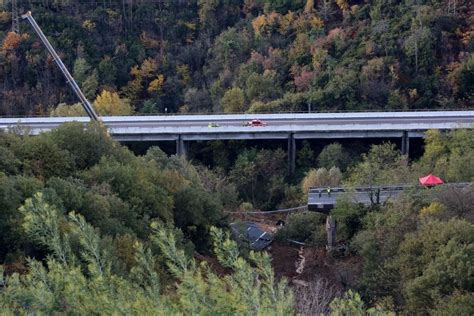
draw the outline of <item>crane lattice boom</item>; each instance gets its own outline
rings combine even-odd
[[[30,11],[26,12],[28,13],[22,15],[22,19],[27,19],[32,26],[34,30],[48,51],[52,56],[54,60],[65,77],[67,81],[73,90],[80,100],[83,107],[89,117],[93,120],[98,121],[99,118],[92,106],[85,96],[72,76],[69,72],[59,56],[54,49],[36,22],[32,15]]]

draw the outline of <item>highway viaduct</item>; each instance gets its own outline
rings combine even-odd
[[[425,132],[430,129],[447,130],[462,128],[472,128],[474,124],[474,111],[422,111],[418,112],[365,112],[343,113],[309,113],[257,114],[193,115],[126,116],[106,116],[101,118],[113,138],[122,142],[149,141],[175,141],[177,155],[186,156],[187,146],[190,141],[223,140],[287,140],[288,146],[288,164],[290,173],[294,172],[296,156],[296,140],[305,139],[342,139],[365,138],[399,138],[402,144],[401,148],[403,153],[409,153],[410,138],[423,137]],[[64,123],[75,121],[86,123],[90,121],[88,117],[27,117],[25,118],[0,118],[0,130],[15,127],[25,128],[30,134],[35,135],[55,128]],[[253,119],[259,119],[266,122],[267,126],[243,126],[244,123]],[[219,127],[209,127],[208,123],[214,123]]]

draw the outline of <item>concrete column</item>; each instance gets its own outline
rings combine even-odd
[[[401,149],[402,153],[406,155],[409,155],[409,139],[408,132],[404,130],[401,143],[402,144]]]
[[[293,175],[295,173],[296,157],[296,143],[294,138],[293,133],[289,133],[288,138],[288,148],[287,152],[288,156],[288,169],[289,175]]]
[[[332,250],[335,247],[336,243],[336,223],[334,219],[330,215],[326,217],[326,222],[327,242],[327,248],[328,250]]]
[[[176,141],[176,154],[180,157],[187,158],[187,145],[184,140],[183,141],[181,134],[178,139]]]

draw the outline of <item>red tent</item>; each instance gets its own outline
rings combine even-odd
[[[439,185],[444,183],[443,180],[438,177],[431,174],[428,175],[420,178],[419,179],[420,184],[428,186],[432,186]]]

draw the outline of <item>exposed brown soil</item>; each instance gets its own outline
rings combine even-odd
[[[273,259],[272,263],[275,273],[278,278],[285,277],[290,281],[299,280],[307,282],[321,278],[325,278],[337,287],[342,290],[356,285],[357,278],[360,274],[361,270],[361,258],[356,256],[351,255],[341,258],[335,258],[322,248],[307,247],[303,248],[303,254],[305,261],[303,272],[300,274],[296,273],[297,263],[300,259],[298,252],[300,248],[294,246],[284,245],[277,243],[273,243],[269,251]]]
[[[296,262],[298,259],[298,249],[297,247],[285,245],[274,242],[267,251],[271,254],[272,258],[272,263],[275,274],[277,278],[285,277],[289,280],[298,276],[296,272]]]
[[[28,268],[24,262],[20,261],[16,261],[16,262],[9,264],[3,264],[4,272],[6,275],[10,275],[14,273],[25,274],[28,272]]]
[[[330,254],[325,248],[304,246],[301,253],[304,258],[304,268],[301,274],[296,273],[298,264],[301,260],[299,253],[301,246],[284,244],[274,241],[270,247],[266,250],[272,255],[272,263],[275,274],[277,278],[286,277],[290,283],[301,282],[299,281],[308,282],[320,278],[324,278],[341,290],[344,290],[349,287],[354,287],[361,272],[362,262],[361,258],[350,254],[346,256],[335,256]],[[274,233],[278,230],[275,224],[279,219],[286,220],[286,215],[279,214],[275,215],[247,215],[239,220],[254,222],[258,224],[261,229],[270,233]]]

